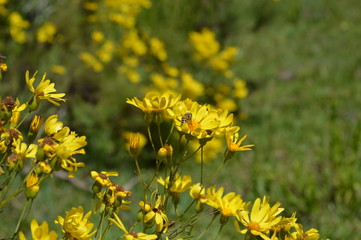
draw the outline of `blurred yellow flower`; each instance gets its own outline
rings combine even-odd
[[[196,99],[204,95],[204,87],[202,83],[193,78],[193,77],[191,74],[184,72],[181,74],[182,86],[182,94],[185,98]]]
[[[113,56],[113,54],[115,51],[115,44],[112,42],[114,41],[107,41],[97,50],[96,54],[101,61],[105,63],[107,63],[111,61]]]
[[[94,72],[102,72],[104,67],[102,63],[91,54],[87,52],[82,52],[79,54],[79,58],[87,65],[92,68]]]
[[[64,234],[65,232],[65,239],[90,240],[92,235],[93,236],[96,232],[96,231],[91,232],[94,224],[88,221],[91,215],[91,211],[89,211],[84,217],[84,211],[82,206],[80,206],[77,208],[72,207],[72,209],[66,212],[66,214],[65,218],[58,216],[58,219],[54,221],[56,222],[54,223],[58,224],[61,229]]]
[[[30,226],[31,230],[32,239],[35,240],[56,240],[58,236],[55,231],[53,231],[49,232],[49,230],[48,223],[45,221],[39,226],[38,222],[34,219],[33,219]],[[26,239],[25,235],[21,232],[19,234],[19,239],[22,240],[26,240]]]
[[[49,42],[47,43],[51,43],[54,41],[54,37],[57,31],[57,30],[56,26],[52,23],[50,22],[46,22],[48,23],[44,23],[37,31],[37,41],[42,43]]]
[[[233,97],[238,98],[244,98],[248,96],[248,89],[244,80],[237,78],[233,81],[234,88],[232,92]]]
[[[60,75],[64,75],[67,71],[65,67],[61,65],[54,65],[51,67],[51,71],[56,74]]]
[[[6,72],[8,68],[8,67],[5,63],[1,62],[0,63],[0,72]]]
[[[167,52],[165,51],[163,41],[162,43],[159,39],[152,37],[149,42],[150,44],[150,52],[161,61],[163,62],[163,61],[167,60]]]
[[[318,230],[313,228],[305,232],[303,230],[303,226],[300,224],[296,224],[295,226],[296,230],[297,231],[292,233],[292,237],[295,239],[310,240],[318,240],[320,237]]]
[[[93,31],[91,37],[94,42],[99,43],[103,41],[104,40],[104,36],[103,32],[99,31]]]
[[[22,16],[18,12],[14,11],[15,12],[11,12],[8,18],[9,19],[10,29],[10,34],[15,41],[21,44],[25,43],[26,41],[26,34],[24,30],[25,29],[30,27],[30,23],[28,21],[24,20]]]
[[[194,56],[196,59],[202,61],[202,60],[206,60],[218,53],[220,49],[220,45],[217,41],[215,37],[215,33],[210,30],[206,28],[203,28],[200,33],[198,32],[191,32],[189,35],[189,40],[191,44],[195,51]]]

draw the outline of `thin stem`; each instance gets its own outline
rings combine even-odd
[[[169,134],[166,139],[165,143],[168,143],[169,139],[173,132],[175,124],[174,126],[174,123],[173,123],[170,130]]]
[[[157,152],[157,150],[156,152],[155,146],[153,141],[151,132],[150,128],[150,124],[148,124],[147,130],[149,139],[151,143],[155,156]]]
[[[162,148],[163,146],[163,142],[161,134],[160,123],[157,123],[157,128],[160,141]]]
[[[203,170],[204,160],[203,158],[204,148],[203,146],[205,145],[201,145],[201,170],[200,183],[203,184]]]
[[[106,212],[104,208],[102,215],[101,213],[101,218],[98,224],[97,228],[97,232],[96,232],[94,237],[96,238],[97,235],[100,231],[101,233],[102,224],[105,216],[105,212]]]
[[[21,225],[24,219],[24,216],[30,201],[33,201],[29,199],[28,199],[24,205],[24,207],[21,214],[15,230],[12,238],[10,239],[14,239],[15,237],[18,233]]]
[[[25,121],[30,114],[30,111],[27,112],[27,113],[21,121],[22,122],[18,123],[18,125],[16,126],[17,130],[24,121]]]

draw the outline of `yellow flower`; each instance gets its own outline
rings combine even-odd
[[[244,80],[237,78],[233,81],[234,88],[232,92],[233,97],[238,98],[244,98],[248,96],[248,90],[246,84],[246,82]]]
[[[26,83],[31,92],[34,93],[34,100],[37,104],[35,109],[31,109],[33,110],[37,109],[38,102],[38,99],[45,99],[53,104],[57,106],[61,106],[60,105],[57,101],[61,101],[65,102],[66,101],[63,97],[65,96],[65,93],[54,93],[56,92],[55,85],[54,83],[51,83],[49,79],[46,79],[46,74],[44,74],[40,82],[36,88],[36,90],[33,85],[33,84],[36,79],[35,78],[35,77],[37,73],[36,71],[30,79],[29,75],[29,71],[27,71],[25,76],[26,80]]]
[[[83,167],[84,163],[82,162],[78,163],[74,157],[71,157],[75,154],[85,154],[85,150],[82,148],[87,145],[86,138],[85,136],[77,136],[77,134],[73,132],[70,132],[72,133],[65,137],[56,149],[56,154],[59,159],[60,159],[61,163],[61,167],[66,170],[69,171],[69,177],[73,177],[73,173],[76,171],[78,167]]]
[[[151,38],[149,44],[150,42],[150,52],[161,61],[165,61],[167,58],[167,52],[165,51],[163,42],[156,38]]]
[[[91,215],[91,211],[89,211],[84,217],[84,211],[82,206],[77,207],[79,208],[74,208],[74,207],[69,211],[66,212],[66,214],[65,218],[58,216],[58,219],[54,221],[56,222],[54,223],[58,224],[61,229],[65,234],[65,239],[80,240],[90,240],[92,235],[93,236],[96,232],[95,230],[91,233],[90,233],[93,227],[93,223],[89,222],[89,219]]]
[[[70,134],[70,130],[68,127],[64,127],[64,126],[63,122],[59,121],[58,120],[58,115],[50,115],[45,122],[45,126],[44,129],[47,136],[51,137],[56,140],[60,141]]]
[[[94,72],[99,72],[103,71],[104,66],[103,65],[99,60],[90,53],[86,52],[82,52],[79,54],[79,58],[88,66],[92,68]]]
[[[0,72],[4,72],[7,71],[8,67],[5,63],[1,62],[0,63]]]
[[[167,109],[172,107],[179,101],[180,97],[180,95],[175,95],[169,92],[167,92],[161,95],[157,93],[153,92],[149,92],[149,94],[148,92],[142,101],[141,101],[137,98],[136,97],[132,99],[127,99],[127,103],[137,107],[141,109],[146,115],[145,116],[146,120],[148,123],[152,121],[154,121],[158,123],[162,122],[164,117],[164,113]]]
[[[232,158],[235,152],[240,151],[245,151],[252,150],[253,144],[245,145],[241,146],[242,142],[246,139],[247,135],[245,135],[238,141],[239,136],[238,129],[239,131],[239,127],[235,126],[236,127],[229,127],[226,131],[226,136],[227,148],[225,154],[225,158],[226,162],[227,160]]]
[[[205,188],[199,183],[196,183],[190,187],[190,191],[189,193],[192,198],[198,200],[203,203],[204,203],[208,200],[207,199],[205,192]]]
[[[67,71],[67,70],[64,66],[60,65],[54,65],[51,67],[51,71],[56,74],[60,75],[64,75]]]
[[[243,225],[248,228],[241,230],[237,221],[233,222],[237,231],[243,234],[250,232],[252,235],[259,236],[266,240],[271,239],[267,235],[274,226],[279,223],[282,217],[277,217],[275,216],[284,210],[279,207],[280,203],[277,203],[271,208],[269,204],[268,205],[268,200],[261,202],[261,198],[257,198],[254,203],[251,212],[245,211],[241,211],[237,212],[236,217]]]
[[[303,230],[303,226],[300,224],[296,224],[295,229],[296,227],[296,232],[292,233],[292,237],[295,239],[306,240],[317,240],[321,237],[320,236],[317,230],[313,228],[305,232]]]
[[[217,112],[213,111],[210,111],[208,106],[202,106],[196,102],[189,99],[179,102],[171,109],[167,109],[167,115],[171,118],[173,118],[176,129],[180,132],[199,139],[203,139],[212,138],[214,134],[216,129],[219,127],[220,123]],[[187,119],[183,118],[187,115]]]
[[[33,219],[30,226],[31,228],[32,239],[35,240],[56,240],[57,238],[57,234],[53,231],[49,232],[49,230],[48,223],[45,221],[39,226],[38,222],[34,219]],[[21,232],[19,234],[19,239],[22,240],[26,240],[26,239],[25,235]]]
[[[155,205],[152,209],[151,207],[151,211],[147,212],[143,218],[144,223],[151,224],[155,223],[157,227],[156,226],[156,231],[159,232],[163,233],[167,232],[168,228],[169,222],[167,215],[162,211],[163,207],[163,197],[161,196],[159,196],[156,201]]]
[[[91,37],[94,42],[99,43],[103,41],[104,39],[104,34],[100,31],[93,31]]]
[[[56,33],[57,29],[55,25],[53,23],[49,22],[47,22],[40,27],[37,32],[37,41],[43,43],[47,42],[51,43],[54,41],[54,37]]]
[[[218,210],[221,214],[223,216],[227,218],[231,216],[236,215],[238,211],[246,210],[246,209],[249,204],[243,201],[240,195],[233,192],[227,193],[227,194],[223,196],[223,194],[224,190],[222,186],[218,191],[215,191],[215,187],[214,186],[208,189],[207,190],[207,199],[206,204]]]
[[[205,91],[203,84],[195,79],[194,79],[192,75],[188,73],[183,73],[181,74],[182,86],[182,95],[187,98],[194,99],[204,95],[204,89]]]
[[[95,171],[91,171],[91,175],[94,180],[99,183],[103,186],[106,186],[111,184],[111,182],[109,178],[111,176],[116,176],[120,175],[116,172],[107,172],[103,171],[100,173],[99,173]]]
[[[218,53],[220,46],[215,37],[215,33],[210,30],[206,28],[204,28],[200,33],[196,32],[193,32],[189,34],[189,40],[191,44],[195,51],[194,57],[198,60],[206,60]]]
[[[122,222],[118,216],[114,213],[113,216],[113,218],[109,218],[109,222],[110,221],[116,225],[119,228],[125,232],[125,236],[124,236],[126,240],[151,240],[156,239],[159,237],[155,234],[153,234],[149,235],[144,233],[139,233],[131,232],[127,231],[127,230]]]
[[[171,186],[169,186],[170,184],[170,177],[167,177],[164,181],[164,179],[160,177],[157,181],[166,188],[170,190],[173,193],[180,193],[185,191],[189,189],[191,185],[192,181],[192,180],[191,176],[187,175],[182,177],[177,173],[172,181]]]

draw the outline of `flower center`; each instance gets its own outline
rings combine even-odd
[[[249,222],[247,225],[247,227],[251,230],[261,231],[259,230],[261,229],[259,223],[255,222]]]
[[[221,213],[223,216],[229,217],[233,215],[231,210],[226,208],[222,210]]]
[[[239,149],[238,148],[237,144],[236,144],[232,142],[231,142],[228,147],[229,151],[234,152],[235,152]]]
[[[189,130],[193,132],[195,130],[199,128],[200,128],[200,124],[198,122],[191,120],[192,121],[187,121],[188,126]]]

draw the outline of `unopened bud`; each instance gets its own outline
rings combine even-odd
[[[129,142],[130,144],[129,149],[130,153],[133,157],[138,155],[139,154],[140,146],[139,148],[140,144],[140,138],[139,133],[131,133],[129,138]]]
[[[28,199],[34,199],[37,195],[40,189],[38,181],[38,177],[36,173],[33,173],[29,175],[26,181],[26,187],[25,194]]]
[[[32,120],[30,124],[29,133],[28,131],[28,136],[29,142],[33,142],[34,141],[39,130],[42,124],[42,118],[39,116],[35,115]]]
[[[34,96],[33,96],[30,101],[29,100],[28,107],[30,112],[35,111],[37,110],[40,102],[40,99],[38,97]]]

